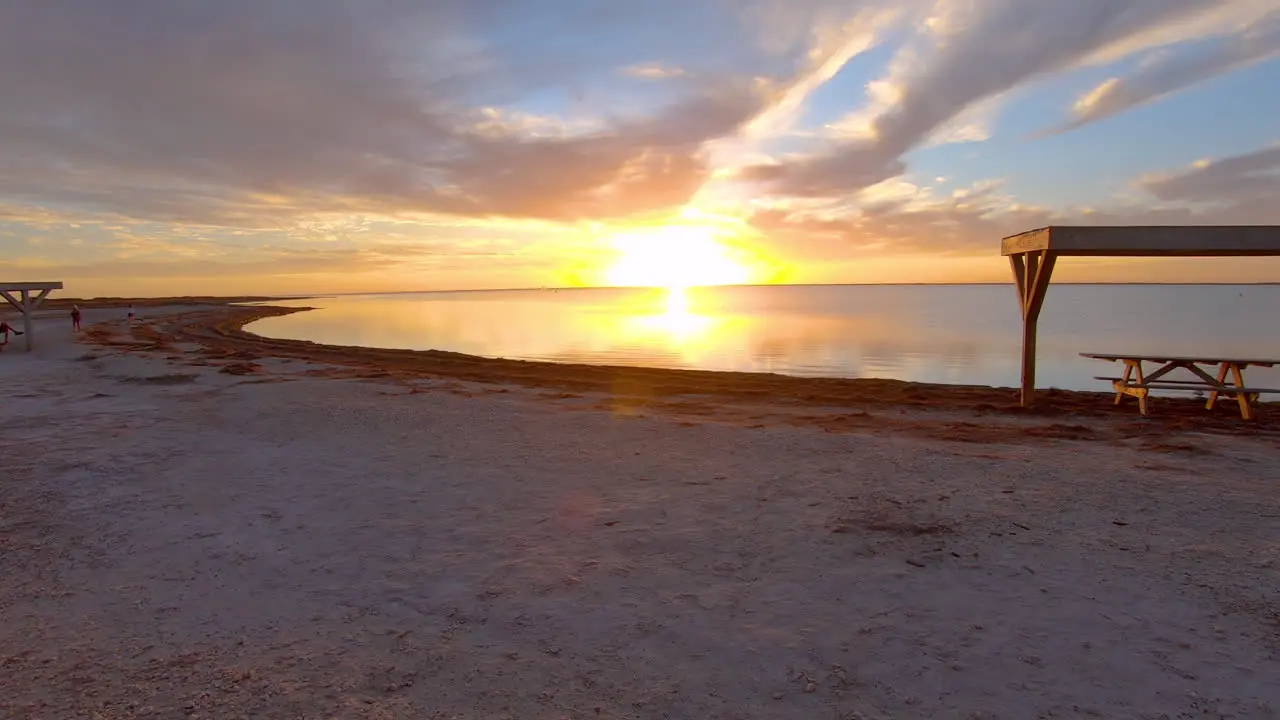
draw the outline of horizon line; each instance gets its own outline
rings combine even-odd
[[[558,291],[613,290],[683,290],[727,288],[808,287],[919,287],[1010,286],[1014,284],[1012,280],[1005,282],[894,282],[872,283],[754,283],[697,285],[680,287],[660,286],[554,286],[413,290],[322,292],[300,294],[290,293],[288,297],[371,295],[424,294],[495,292]],[[1263,286],[1280,285],[1280,280],[1274,281],[1235,282],[1160,282],[1156,281],[1094,282],[1054,282],[1054,286],[1123,286],[1127,285],[1150,286]]]
[[[659,290],[666,291],[674,289],[691,290],[720,288],[817,287],[966,287],[1011,286],[1015,283],[1011,280],[998,282],[919,282],[847,283],[757,283],[700,285],[677,288],[662,286],[534,286],[517,287],[415,290],[369,290],[336,292],[328,291],[254,294],[253,297],[276,299],[303,299],[315,297],[335,297],[339,296],[511,292],[616,290]],[[1232,287],[1267,286],[1280,285],[1280,280],[1247,282],[1168,282],[1146,281],[1104,282],[1054,282],[1054,286],[1209,286]],[[139,299],[193,297],[167,294],[149,295],[118,295],[70,296],[62,299],[102,300],[135,298]],[[197,297],[216,298],[245,297],[245,294],[201,294]]]

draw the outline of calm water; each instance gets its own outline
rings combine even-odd
[[[442,349],[484,356],[565,362],[773,372],[795,375],[890,378],[928,382],[1014,386],[1019,382],[1020,320],[1013,286],[774,286],[701,288],[679,291],[620,289],[539,290],[342,296],[285,303],[320,307],[315,311],[265,319],[248,326],[251,331],[270,337],[385,348]],[[1038,386],[1077,389],[1104,389],[1092,376],[1118,373],[1115,365],[1079,358],[1078,352],[1125,352],[1280,358],[1280,286],[1105,286],[1061,285],[1051,286],[1040,322]],[[1280,370],[1250,369],[1249,384],[1278,383]]]

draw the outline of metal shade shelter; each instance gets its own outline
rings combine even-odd
[[[1021,405],[1027,407],[1034,403],[1036,344],[1038,319],[1056,262],[1059,257],[1187,257],[1280,256],[1280,226],[1048,226],[1007,237],[1002,240],[1002,254],[1009,257],[1023,315],[1023,329],[1021,375]]]

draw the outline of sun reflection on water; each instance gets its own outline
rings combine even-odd
[[[688,290],[684,288],[668,288],[665,293],[659,312],[641,312],[627,318],[623,325],[631,325],[643,335],[657,335],[664,336],[679,349],[685,346],[705,345],[723,319],[695,312],[691,307]]]

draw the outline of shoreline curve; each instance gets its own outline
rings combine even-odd
[[[1162,398],[1151,418],[1142,418],[1132,405],[1114,406],[1112,393],[1050,389],[1039,391],[1035,407],[1021,408],[1016,388],[937,384],[870,378],[803,377],[766,373],[580,364],[484,357],[443,350],[391,349],[321,344],[310,341],[269,338],[245,329],[253,321],[315,309],[308,307],[221,304],[198,310],[148,319],[133,329],[133,337],[155,344],[155,349],[171,348],[174,343],[195,343],[217,356],[247,360],[263,356],[295,359],[352,368],[402,379],[433,378],[492,384],[510,384],[568,392],[601,392],[637,403],[658,399],[675,400],[692,397],[724,403],[853,410],[920,410],[985,415],[1092,418],[1146,425],[1143,435],[1155,429],[1245,432],[1280,430],[1280,419],[1271,413],[1261,413],[1257,421],[1245,424],[1227,412],[1206,412],[1202,403],[1190,398]],[[105,333],[96,341],[111,344]]]

